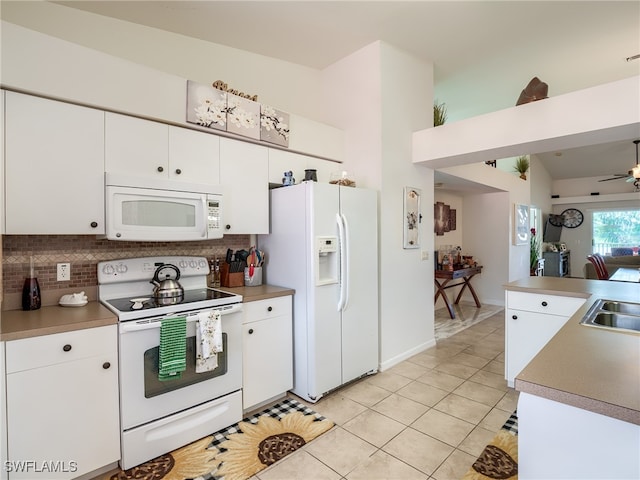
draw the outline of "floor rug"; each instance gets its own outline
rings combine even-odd
[[[514,412],[501,429],[487,446],[462,479],[463,480],[517,480],[518,476],[518,447],[517,443],[518,425],[517,412]]]
[[[128,470],[110,474],[103,480],[183,480],[187,479],[204,480],[244,480],[291,453],[333,427],[334,423],[295,400],[288,398],[281,402],[240,422],[214,434]]]

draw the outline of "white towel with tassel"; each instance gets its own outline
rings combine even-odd
[[[221,315],[219,310],[211,310],[213,311],[199,313],[196,328],[196,373],[201,373],[211,371],[218,367],[218,363],[217,354],[223,351]]]

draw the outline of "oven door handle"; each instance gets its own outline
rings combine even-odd
[[[195,322],[198,318],[199,313],[217,310],[220,312],[223,317],[234,313],[238,313],[243,310],[241,302],[237,304],[229,305],[219,308],[209,308],[198,311],[184,312],[180,313],[168,314],[163,316],[139,320],[134,320],[122,322],[119,323],[119,329],[120,333],[133,332],[152,329],[159,329],[162,319],[178,317],[183,316],[187,316],[187,323]]]

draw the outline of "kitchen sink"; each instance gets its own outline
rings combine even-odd
[[[620,313],[640,316],[640,304],[612,301],[603,301],[601,309],[603,310]]]
[[[600,299],[590,309],[580,323],[583,325],[609,329],[615,331],[625,331],[640,334],[640,304],[629,302],[622,302]]]

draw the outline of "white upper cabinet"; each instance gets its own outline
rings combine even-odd
[[[112,173],[124,173],[136,176],[154,176],[164,179],[168,178],[169,151],[168,146],[168,125],[127,116],[107,112],[105,118],[105,171]]]
[[[220,184],[219,165],[219,136],[118,114],[106,113],[106,138],[105,163],[107,172],[175,180],[203,184]]]
[[[104,234],[104,112],[70,104],[6,91],[5,106],[5,234]]]
[[[224,187],[224,212],[225,234],[269,234],[268,149],[263,146],[221,137],[220,142],[220,182]]]
[[[4,144],[4,136],[0,130],[0,185],[4,186],[4,174],[5,168],[4,155],[5,151]],[[4,195],[0,195],[0,234],[5,234],[5,218],[4,199]],[[5,91],[0,89],[0,117],[6,109],[4,109],[5,101]],[[1,251],[0,254],[1,257]]]
[[[210,134],[183,128],[169,126],[169,178],[197,183],[213,184],[218,185],[220,181],[220,137]]]

